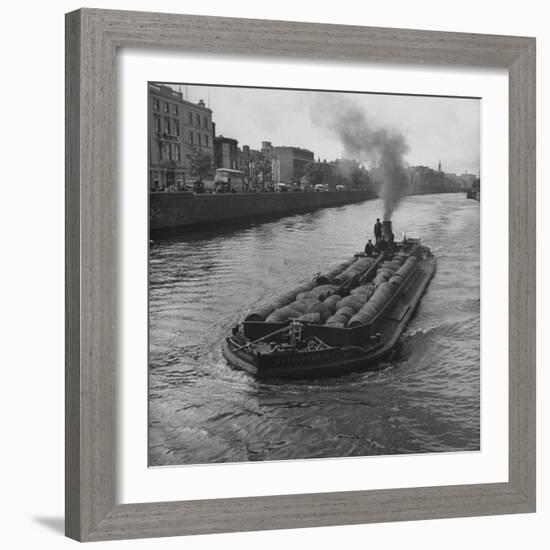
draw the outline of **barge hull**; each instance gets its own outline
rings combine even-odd
[[[298,379],[342,375],[350,372],[367,370],[371,371],[380,370],[387,366],[383,361],[389,358],[394,351],[399,338],[413,315],[436,269],[436,259],[432,257],[424,261],[413,280],[408,283],[406,288],[400,289],[400,294],[380,328],[384,338],[380,345],[374,350],[369,350],[351,357],[346,357],[343,352],[339,359],[308,364],[295,364],[271,366],[262,368],[260,364],[254,362],[247,358],[245,353],[240,354],[231,348],[226,340],[223,347],[222,352],[226,360],[235,367],[245,371],[259,379]]]

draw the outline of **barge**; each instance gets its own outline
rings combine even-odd
[[[383,362],[389,358],[436,270],[436,259],[428,248],[418,238],[404,238],[400,241],[394,241],[390,222],[384,222],[384,236],[387,247],[368,255],[362,251],[323,274],[318,275],[270,302],[256,308],[239,324],[233,327],[232,334],[225,339],[222,352],[225,358],[232,367],[245,371],[259,379],[313,378],[338,375],[359,370],[377,370],[386,366]]]

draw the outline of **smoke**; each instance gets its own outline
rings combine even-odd
[[[390,220],[393,212],[398,207],[401,200],[408,192],[410,178],[404,156],[408,152],[409,148],[404,136],[398,131],[388,128],[374,126],[367,118],[364,110],[347,98],[331,96],[324,96],[311,108],[311,116],[314,123],[337,133],[342,143],[346,156],[366,164],[384,205],[383,220]]]

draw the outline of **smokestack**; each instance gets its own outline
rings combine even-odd
[[[383,238],[387,241],[392,241],[391,237],[393,233],[392,228],[392,222],[389,220],[384,220],[383,223]]]

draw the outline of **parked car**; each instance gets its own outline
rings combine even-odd
[[[287,192],[288,190],[289,185],[286,183],[282,182],[275,184],[275,188],[277,192]]]

